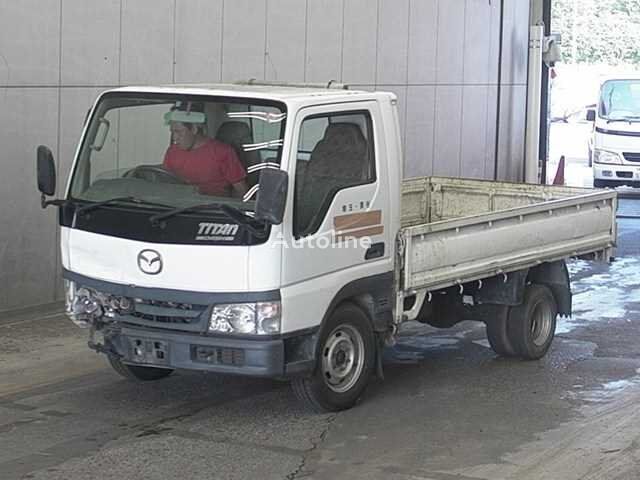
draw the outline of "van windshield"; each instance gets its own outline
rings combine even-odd
[[[636,80],[613,80],[605,82],[602,86],[600,104],[600,116],[606,120],[640,121],[640,79]]]
[[[279,168],[287,110],[282,103],[240,98],[114,92],[104,95],[95,110],[86,131],[72,177],[70,195],[72,199],[90,203],[128,197],[136,198],[138,208],[156,208],[160,205],[170,208],[188,207],[193,205],[229,203],[244,210],[253,210],[260,183],[260,172],[265,168]]]

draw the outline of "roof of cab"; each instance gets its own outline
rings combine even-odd
[[[338,88],[323,88],[271,85],[231,84],[174,84],[170,85],[146,86],[137,86],[121,87],[109,91],[112,92],[168,93],[176,94],[195,95],[234,96],[238,97],[257,98],[281,101],[294,100],[303,101],[307,99],[329,98],[337,100],[342,98],[351,99],[358,97],[375,98],[379,93],[370,92],[359,90],[353,90]]]
[[[640,80],[640,73],[628,73],[624,74],[613,75],[609,74],[605,76],[602,76],[599,80],[601,84],[610,81],[636,81]]]

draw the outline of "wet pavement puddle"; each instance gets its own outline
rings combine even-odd
[[[625,319],[629,321],[629,311],[640,311],[640,259],[629,257],[618,259],[610,265],[600,268],[594,267],[594,263],[578,260],[567,263],[572,280],[573,302],[573,316],[569,318],[559,318],[555,334],[566,334],[579,327],[590,323],[599,322],[603,319]]]

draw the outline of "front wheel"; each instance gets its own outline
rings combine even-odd
[[[117,357],[109,355],[108,360],[113,369],[120,375],[129,380],[140,382],[155,381],[169,376],[174,371],[171,369],[167,369],[152,367],[129,365],[124,363]]]
[[[526,360],[538,360],[546,354],[553,340],[555,333],[558,310],[555,299],[549,288],[543,285],[533,284],[526,287],[524,301],[521,305],[510,308],[508,334],[512,345],[517,355]]]
[[[366,388],[375,365],[375,339],[369,318],[359,307],[350,303],[345,303],[337,308],[330,317],[323,329],[319,341],[315,371],[311,377],[293,378],[292,385],[295,395],[314,411],[319,413],[340,411],[353,407]]]

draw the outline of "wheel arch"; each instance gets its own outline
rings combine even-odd
[[[371,276],[355,280],[346,284],[338,291],[329,304],[323,316],[320,326],[321,331],[328,319],[338,306],[345,302],[352,302],[362,309],[367,315],[371,321],[374,332],[379,333],[387,331],[389,325],[392,320],[392,308],[393,272],[388,272]]]
[[[317,356],[321,334],[328,320],[338,307],[345,303],[353,303],[362,310],[371,322],[373,331],[376,335],[386,332],[393,321],[392,307],[393,283],[393,273],[392,271],[355,280],[346,284],[338,291],[329,304],[324,314],[318,330],[313,350],[315,362]]]
[[[482,304],[493,304],[513,306],[519,305],[523,302],[526,285],[531,283],[545,285],[551,290],[558,307],[558,313],[564,316],[570,316],[572,308],[572,298],[569,273],[564,260],[552,262],[547,262],[531,268],[512,272],[505,277],[499,276],[485,280],[483,288],[476,292],[476,298]]]
[[[570,284],[570,276],[566,264],[564,260],[554,262],[544,263],[538,266],[531,268],[527,277],[528,282],[547,286],[551,290],[557,305],[559,314],[563,316],[571,316],[572,310],[572,296]]]

